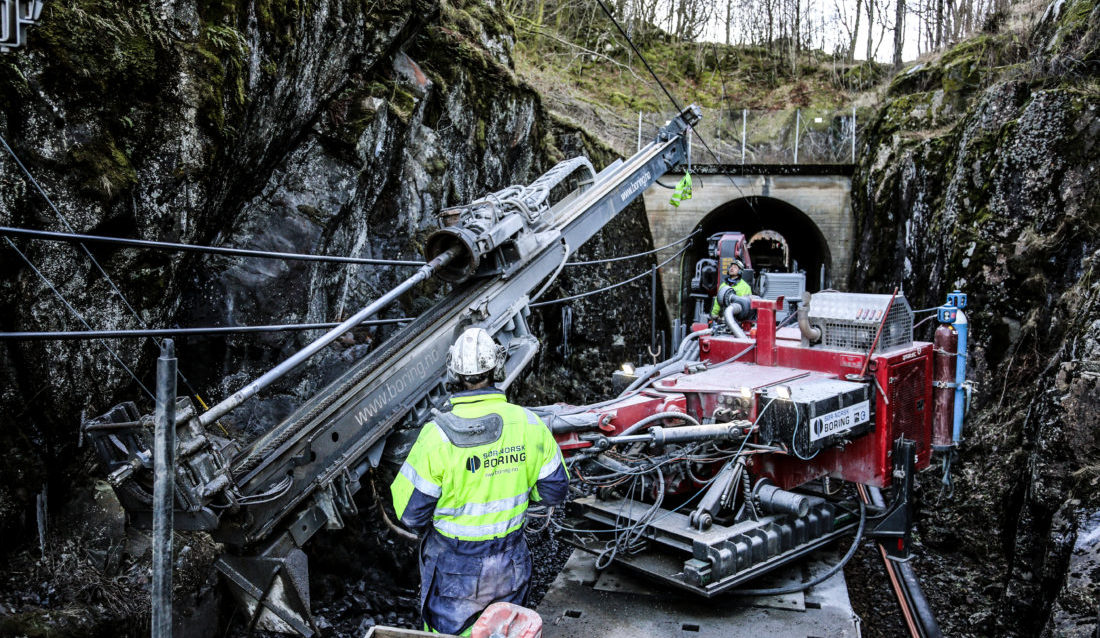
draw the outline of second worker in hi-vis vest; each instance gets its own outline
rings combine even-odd
[[[531,557],[522,531],[529,502],[556,505],[563,502],[568,492],[568,475],[554,437],[538,416],[526,408],[508,403],[503,392],[491,384],[502,379],[506,352],[484,329],[472,328],[465,330],[449,351],[448,368],[465,389],[452,395],[450,412],[438,413],[423,428],[391,488],[396,513],[402,523],[422,536],[420,559],[422,616],[427,631],[466,635],[485,608],[496,601],[524,605],[531,573]]]

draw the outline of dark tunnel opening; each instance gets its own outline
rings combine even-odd
[[[831,254],[827,241],[815,222],[806,214],[791,204],[775,198],[755,196],[730,201],[707,214],[695,228],[701,231],[685,251],[681,271],[681,317],[686,321],[690,320],[693,306],[689,301],[690,285],[696,262],[707,257],[707,237],[722,232],[742,232],[749,243],[749,253],[755,271],[786,272],[802,271],[806,273],[806,286],[808,291],[815,292],[832,285]]]

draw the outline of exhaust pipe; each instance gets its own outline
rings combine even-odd
[[[822,335],[820,329],[810,325],[808,318],[809,307],[812,295],[808,292],[804,292],[802,298],[802,303],[799,307],[797,313],[799,327],[803,338],[807,340],[810,344],[820,341]]]
[[[741,308],[735,304],[730,304],[723,310],[723,317],[727,328],[734,337],[741,339],[746,339],[747,337],[740,325],[736,320],[734,316],[735,312]]]

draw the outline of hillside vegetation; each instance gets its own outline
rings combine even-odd
[[[609,18],[597,8],[581,14],[564,2],[561,6],[548,4],[541,19],[521,12],[510,16],[516,32],[515,63],[517,75],[537,89],[550,113],[571,120],[623,153],[634,151],[639,111],[647,122],[664,122],[655,114],[675,111],[671,101]],[[774,110],[800,108],[830,109],[867,104],[866,92],[888,79],[888,66],[876,63],[851,63],[819,51],[803,51],[794,57],[782,47],[729,46],[712,42],[681,41],[654,26],[642,25],[627,34],[670,94],[683,106],[694,103],[706,109],[751,110]]]

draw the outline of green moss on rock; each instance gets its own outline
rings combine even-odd
[[[136,183],[136,173],[127,155],[115,145],[115,141],[109,137],[104,137],[98,140],[72,148],[69,154],[77,174],[82,177],[81,184],[85,191],[104,200],[110,200],[131,187]]]

